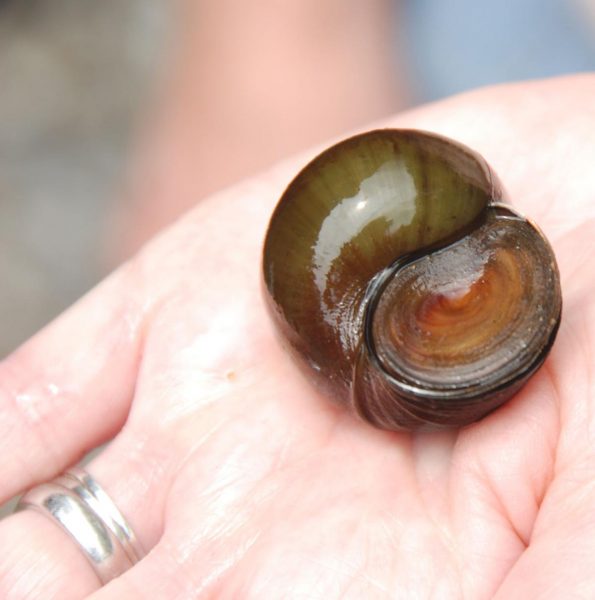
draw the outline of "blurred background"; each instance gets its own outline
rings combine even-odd
[[[299,150],[403,108],[486,84],[589,70],[595,67],[595,2],[590,0],[505,0],[481,2],[474,0],[289,0],[170,0],[100,0],[0,0],[0,354],[1,358],[85,292],[154,233],[208,194]]]
[[[168,12],[158,0],[104,0],[95,3],[76,0],[0,0],[0,359],[90,288],[103,275],[105,264],[102,258],[104,229],[110,204],[118,194],[138,117],[138,112],[152,92],[155,75],[165,50]]]

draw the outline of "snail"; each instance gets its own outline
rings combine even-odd
[[[264,293],[271,316],[291,352],[324,392],[353,408],[367,423],[388,430],[426,430],[465,426],[486,416],[514,395],[540,367],[554,342],[560,321],[562,301],[557,264],[552,249],[541,231],[507,204],[501,184],[484,159],[465,145],[432,133],[412,130],[383,129],[367,132],[342,141],[313,159],[288,185],[270,219],[263,250]]]

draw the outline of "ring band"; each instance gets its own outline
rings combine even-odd
[[[75,492],[100,518],[116,537],[132,564],[138,562],[144,555],[142,548],[132,529],[111,499],[99,484],[83,469],[79,467],[74,467],[65,472],[65,474],[55,480],[62,486]]]
[[[67,471],[50,482],[41,484],[31,489],[22,496],[15,510],[32,509],[49,517],[60,525],[65,532],[79,545],[103,585],[126,571],[144,556],[143,550],[132,529],[111,499],[99,484],[82,468],[76,467]]]

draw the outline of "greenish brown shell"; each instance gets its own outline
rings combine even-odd
[[[556,259],[544,235],[531,223],[503,204],[502,187],[484,159],[461,144],[437,135],[418,131],[385,129],[369,132],[346,140],[322,153],[301,171],[285,191],[271,219],[264,246],[263,266],[266,295],[273,318],[292,352],[320,386],[340,401],[348,402],[363,418],[381,428],[410,430],[466,425],[489,413],[516,392],[543,361],[556,335],[561,313],[561,297]]]

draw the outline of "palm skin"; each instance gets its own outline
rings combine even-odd
[[[0,366],[0,492],[2,499],[63,470],[89,448],[115,435],[115,441],[89,467],[131,522],[149,553],[143,561],[102,589],[70,541],[53,524],[28,510],[0,522],[0,597],[19,598],[249,598],[594,598],[595,575],[591,567],[595,538],[595,460],[591,442],[595,433],[595,395],[591,385],[595,332],[595,203],[595,137],[594,78],[586,76],[480,91],[408,113],[380,125],[431,129],[462,141],[482,153],[500,175],[516,207],[538,223],[552,242],[562,274],[563,322],[555,345],[543,368],[512,401],[481,422],[460,431],[425,434],[392,433],[375,430],[318,394],[286,356],[264,310],[260,286],[260,251],[268,217],[284,186],[309,155],[203,202],[52,326],[11,356]]]

